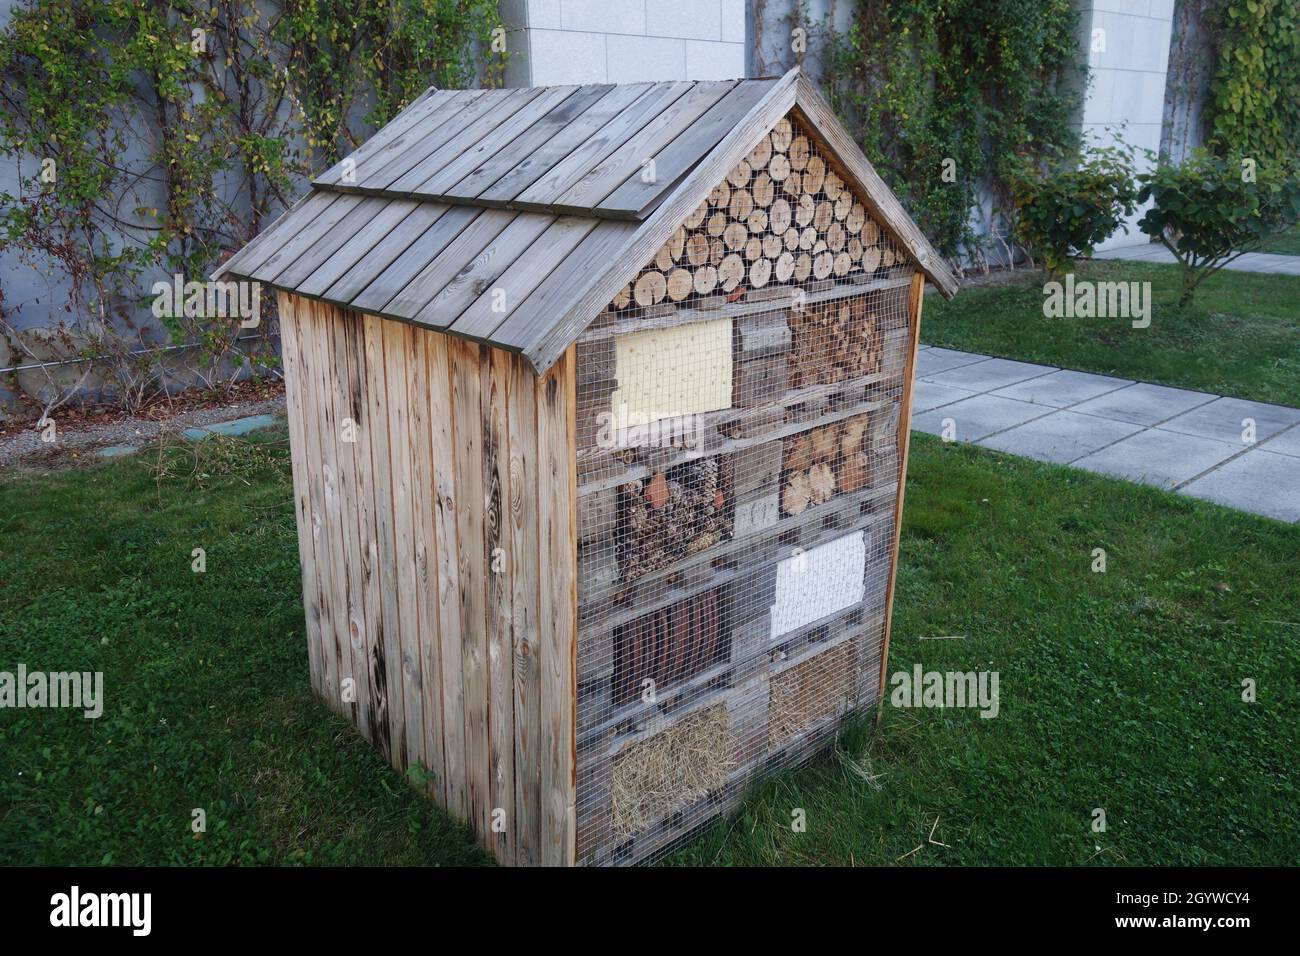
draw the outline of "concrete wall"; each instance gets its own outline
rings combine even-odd
[[[1089,83],[1079,125],[1087,141],[1099,146],[1114,145],[1119,137],[1130,145],[1156,153],[1160,146],[1164,119],[1166,74],[1169,52],[1174,0],[1082,0],[1080,24],[1082,49],[1087,52]],[[1147,238],[1134,226],[1145,210],[1140,209],[1129,219],[1128,234],[1121,230],[1097,248],[1102,249],[1145,242]],[[1139,156],[1138,170],[1149,168],[1150,162]]]
[[[747,75],[746,0],[502,0],[501,11],[508,25],[511,60],[506,79],[509,86],[739,78]]]

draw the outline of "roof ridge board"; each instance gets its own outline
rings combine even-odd
[[[708,110],[655,155],[656,175],[662,173],[665,163],[677,160],[676,153],[682,153],[684,161],[694,156],[694,162],[683,163],[668,182],[668,186],[649,190],[635,173],[601,202],[600,208],[626,210],[641,218],[648,209],[675,184],[681,181],[724,136],[735,123],[730,114],[737,100],[746,110],[762,99],[772,81],[752,81],[742,80]],[[697,150],[688,145],[691,137],[697,137],[708,145],[702,150]],[[675,172],[670,165],[669,172]]]
[[[590,137],[516,196],[514,200],[552,205],[568,189],[651,122],[662,110],[666,109],[692,89],[694,84],[688,81],[675,81],[670,83],[655,84],[621,113],[613,117]],[[554,180],[543,185],[544,180]]]
[[[591,170],[557,199],[556,204],[597,208],[630,177],[638,175],[647,159],[653,160],[656,153],[696,122],[738,85],[738,81],[701,81],[653,119],[641,130]]]
[[[783,75],[710,151],[639,227],[605,269],[595,271],[578,294],[570,297],[569,305],[561,317],[536,342],[502,341],[501,347],[513,347],[522,352],[539,374],[544,373],[576,337],[582,328],[591,322],[627,281],[627,270],[640,268],[737,162],[751,151],[761,132],[766,133],[794,105],[799,68],[795,68]]]
[[[656,85],[648,82],[637,84],[613,84],[610,92],[599,100],[538,148],[532,150],[507,173],[476,196],[478,200],[514,200],[547,173],[593,137],[620,113],[631,108]],[[631,93],[638,86],[643,87],[639,92]],[[554,157],[548,156],[548,150]]]
[[[359,172],[353,185],[369,189],[384,189],[402,175],[442,147],[493,107],[492,97],[485,95],[473,97],[461,108],[451,111],[445,121],[426,131],[415,131],[418,137],[405,143],[399,141],[381,151],[379,164],[369,163],[363,174]],[[337,183],[333,188],[340,188],[345,184]]]
[[[879,175],[853,139],[838,122],[830,105],[807,75],[801,74],[798,81],[795,108],[810,132],[818,138],[829,154],[857,186],[869,211],[872,215],[947,299],[957,292],[958,283],[943,257],[937,252],[889,187]]]
[[[615,84],[581,85],[573,95],[567,98],[534,122],[529,128],[454,184],[452,188],[459,194],[477,199],[528,159],[536,150],[579,121],[612,95],[617,88]]]
[[[470,103],[487,91],[478,90],[437,90],[449,96],[441,99],[435,95],[416,102],[378,130],[355,150],[312,180],[313,185],[327,187],[339,184],[342,180],[350,159],[353,178],[358,177],[362,163],[369,163],[375,155],[399,149],[410,135],[418,139],[433,132],[454,116],[456,112],[449,110],[428,129],[421,129],[421,124],[427,119],[438,116],[443,106],[448,106],[462,95]]]
[[[474,144],[459,151],[427,178],[407,191],[416,196],[446,194],[466,196],[455,188],[458,183],[477,170],[482,163],[493,158],[501,145],[500,141],[504,136],[507,144],[525,133],[553,110],[561,107],[579,91],[579,85],[544,87],[539,94],[477,140]]]
[[[540,88],[520,88],[512,95],[502,98],[500,102],[449,137],[441,146],[419,159],[417,163],[386,184],[386,189],[418,198],[415,188],[456,158],[471,150],[520,111],[526,109],[536,100],[550,94]]]

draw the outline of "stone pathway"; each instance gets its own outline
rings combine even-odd
[[[1300,522],[1300,409],[1262,403],[923,345],[918,355],[912,414],[912,429],[1044,461],[1059,463],[1152,485],[1289,522]],[[1254,442],[1246,440],[1253,421]]]
[[[1300,256],[1263,253],[1247,253],[1223,267],[1227,270],[1300,276]],[[1094,254],[1095,259],[1115,259],[1159,263],[1175,263],[1176,259],[1171,252],[1159,243],[1142,243],[1099,251]]]

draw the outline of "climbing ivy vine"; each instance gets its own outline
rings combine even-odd
[[[348,152],[427,86],[497,85],[504,67],[503,32],[495,0],[170,0],[21,0],[0,35],[0,153],[18,169],[18,186],[0,194],[0,239],[31,266],[51,274],[52,285],[71,291],[67,302],[20,303],[0,301],[0,334],[11,358],[41,360],[97,356],[119,399],[135,404],[166,384],[158,363],[156,326],[138,320],[152,282],[163,274],[203,279],[217,261],[259,232],[269,215],[295,198],[308,175]],[[169,341],[196,344],[200,377],[223,374],[239,324],[167,317]],[[43,307],[51,313],[35,332],[15,329],[6,311]],[[10,390],[31,391],[28,383],[9,381]]]
[[[850,29],[830,35],[824,82],[839,113],[852,125],[866,154],[943,253],[952,256],[979,252],[970,212],[987,196],[998,209],[1007,206],[1011,179],[1023,156],[1071,150],[1081,78],[1077,12],[1070,0],[857,0]]]
[[[1300,152],[1300,2],[1296,0],[1220,0],[1213,22],[1217,64],[1211,87],[1211,146],[1220,154],[1252,157],[1262,162],[1294,161]]]

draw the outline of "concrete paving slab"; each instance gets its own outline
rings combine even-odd
[[[1070,406],[1133,384],[1132,380],[1122,379],[1065,369],[1057,371],[995,390],[992,394],[1001,397],[1047,405],[1059,408]]]
[[[1265,450],[1275,453],[1300,457],[1300,426],[1295,426],[1266,440],[1260,447]]]
[[[932,347],[917,355],[916,377],[923,378],[954,368],[989,360],[990,356],[974,353],[969,353],[936,347]]]
[[[947,385],[982,392],[1001,388],[1056,371],[1054,367],[997,358],[983,362],[951,368],[945,371],[925,376],[928,380]]]
[[[1300,409],[1224,397],[1186,412],[1160,424],[1160,429],[1244,444],[1245,419],[1252,419],[1255,424],[1255,440],[1260,441],[1300,422]]]
[[[1045,407],[987,395],[977,395],[970,398],[926,412],[913,418],[913,429],[942,436],[945,420],[951,419],[955,426],[952,438],[957,441],[975,442],[989,435],[1017,425],[1048,412]]]
[[[107,458],[120,457],[134,454],[140,451],[140,447],[133,445],[114,445],[104,447],[96,450],[94,455]]]
[[[1078,414],[1068,411],[1057,411],[980,440],[979,445],[1039,460],[1065,464],[1097,451],[1143,429],[1140,425]]]
[[[1170,489],[1189,480],[1240,452],[1242,446],[1208,438],[1152,429],[1146,429],[1073,462],[1075,467]]]
[[[1123,421],[1146,425],[1154,425],[1212,401],[1219,396],[1146,383],[1139,383],[1129,387],[1115,391],[1081,403],[1073,407],[1072,411]]]
[[[195,427],[182,432],[183,437],[193,440],[200,440],[213,435],[238,436],[257,430],[272,427],[275,423],[275,417],[271,415],[259,415],[211,425]]]
[[[1300,458],[1270,452],[1261,448],[1251,450],[1179,489],[1180,493],[1294,523],[1300,522]]]
[[[972,397],[978,393],[972,391],[921,380],[916,382],[912,402],[912,411],[914,416],[920,413],[961,400]]]

